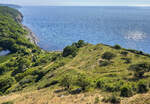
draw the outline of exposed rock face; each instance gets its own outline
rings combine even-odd
[[[15,20],[20,24],[21,24],[23,28],[27,31],[28,31],[27,37],[32,43],[37,45],[38,41],[38,39],[34,33],[26,26],[25,27],[22,23],[23,19],[23,15],[20,13],[19,13]]]
[[[33,43],[37,45],[38,41],[39,41],[37,37],[35,35],[28,27],[24,26],[23,27],[24,29],[28,31],[28,33],[27,38]]]
[[[23,19],[23,15],[20,13],[19,13],[15,20],[19,23],[22,23]]]

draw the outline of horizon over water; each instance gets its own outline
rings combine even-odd
[[[38,44],[40,47],[46,50],[61,50],[67,45],[69,45],[81,39],[93,44],[103,43],[104,44],[113,45],[118,44],[125,48],[128,48],[135,49],[143,51],[150,54],[150,7],[148,6],[144,7],[138,6],[25,6],[20,9],[20,10],[24,17],[24,19],[23,24],[29,27],[36,35],[40,41]]]

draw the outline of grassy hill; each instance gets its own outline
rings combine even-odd
[[[1,50],[9,50],[11,53],[5,56],[0,56],[0,103],[5,104],[104,104],[109,103],[120,104],[149,104],[150,92],[149,94],[150,82],[150,55],[139,51],[128,49],[123,48],[118,45],[112,46],[101,44],[93,45],[85,42],[81,40],[69,46],[66,46],[62,52],[49,52],[42,50],[36,45],[31,43],[26,37],[28,33],[16,19],[18,11],[7,7],[0,7],[0,44]],[[14,11],[5,13],[6,12],[2,10]]]

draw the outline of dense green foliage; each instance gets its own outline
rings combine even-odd
[[[10,50],[12,52],[16,52],[20,51],[25,53],[26,52],[28,51],[28,48],[32,48],[36,47],[35,45],[31,44],[27,38],[24,38],[27,33],[27,31],[23,29],[21,24],[17,21],[15,20],[17,20],[17,16],[20,16],[21,15],[17,10],[9,8],[10,7],[0,7],[0,47],[5,50]]]
[[[80,40],[76,43],[74,43],[70,46],[65,47],[63,51],[63,56],[66,57],[70,55],[73,57],[75,57],[77,55],[78,49],[86,45],[86,43],[82,40]]]

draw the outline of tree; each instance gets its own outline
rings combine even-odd
[[[113,46],[115,49],[121,49],[122,47],[120,45],[116,44],[117,45]]]
[[[66,56],[72,55],[74,58],[77,54],[78,50],[78,48],[74,46],[68,46],[64,48],[63,53],[63,57],[68,57]]]
[[[82,40],[80,40],[76,43],[74,43],[77,48],[80,48],[86,45],[86,43]]]
[[[102,56],[103,60],[104,59],[110,60],[113,59],[116,55],[110,52],[105,52]]]
[[[149,72],[150,70],[150,65],[148,63],[144,62],[141,63],[135,64],[134,64],[129,67],[128,70],[134,71],[135,78],[136,77],[141,78],[141,76],[142,78],[145,72]]]

